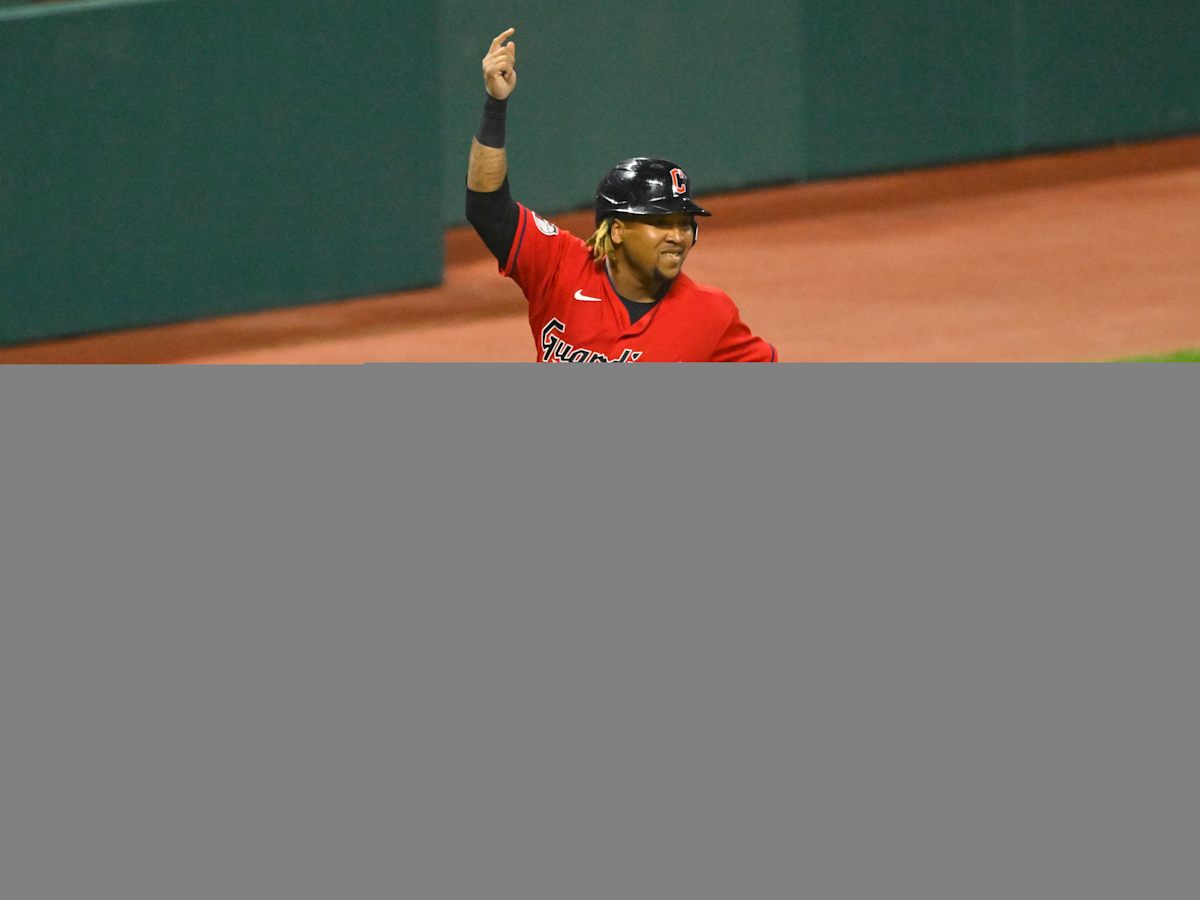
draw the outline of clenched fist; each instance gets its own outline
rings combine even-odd
[[[506,100],[515,88],[517,77],[515,69],[515,43],[508,40],[515,32],[515,28],[510,27],[492,40],[487,54],[482,61],[483,75],[487,94],[498,100]]]

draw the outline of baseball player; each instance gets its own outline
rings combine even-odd
[[[681,271],[697,237],[696,217],[712,215],[693,201],[685,169],[666,159],[634,158],[619,163],[600,181],[595,200],[596,231],[586,242],[564,231],[512,199],[508,184],[505,146],[506,104],[517,83],[512,27],[494,38],[482,63],[487,98],[479,127],[472,143],[468,162],[466,216],[499,263],[501,274],[513,278],[526,296],[537,359],[542,362],[653,362],[686,361],[776,362],[779,356],[773,346],[750,332],[731,299],[721,290],[697,284]]]

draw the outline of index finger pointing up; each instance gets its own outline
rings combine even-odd
[[[489,52],[498,49],[503,42],[515,33],[515,27],[510,27],[493,39]]]

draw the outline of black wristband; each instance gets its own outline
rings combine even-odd
[[[506,128],[506,100],[498,100],[488,95],[475,137],[481,145],[498,149],[503,148],[505,144]]]

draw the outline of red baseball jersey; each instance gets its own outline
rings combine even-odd
[[[581,239],[560,229],[522,205],[514,242],[501,272],[518,283],[529,302],[529,320],[539,362],[775,362],[778,358],[775,347],[750,332],[730,297],[720,290],[700,285],[681,272],[665,295],[634,324],[613,286],[603,261],[595,262],[590,248]]]

